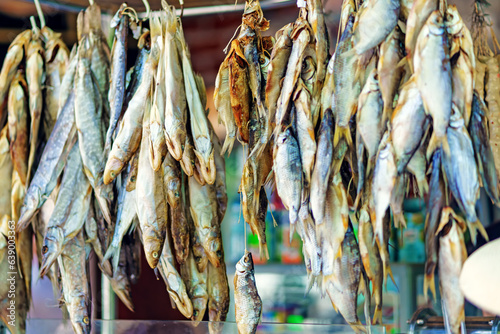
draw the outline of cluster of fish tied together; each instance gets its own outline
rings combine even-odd
[[[95,3],[79,14],[77,23],[78,43],[70,53],[59,37],[48,28],[29,30],[18,36],[11,45],[1,72],[1,101],[7,100],[8,121],[1,133],[1,169],[6,176],[2,190],[2,268],[9,273],[7,256],[9,228],[16,228],[17,260],[19,264],[16,326],[8,328],[14,333],[23,333],[30,299],[32,239],[34,231],[41,275],[50,277],[57,299],[61,293],[62,306],[77,333],[91,333],[91,300],[87,264],[93,252],[101,270],[109,280],[114,291],[130,310],[134,310],[129,289],[139,279],[141,243],[148,263],[164,280],[172,303],[184,316],[200,322],[208,308],[209,320],[224,321],[229,308],[229,293],[220,227],[227,205],[224,161],[218,139],[207,117],[205,88],[202,78],[193,72],[180,20],[176,15],[175,8],[163,2],[163,9],[149,20],[150,30],[144,28],[131,9],[124,4],[110,22],[115,34],[112,51],[107,45],[101,27],[101,10]],[[139,54],[133,67],[127,71],[127,40],[130,29],[138,38]],[[2,320],[8,324],[8,290],[2,290]]]
[[[329,59],[328,40],[321,3],[311,0],[301,9],[297,20],[279,30],[274,39],[260,35],[269,26],[257,1],[247,1],[240,31],[219,70],[214,98],[216,108],[227,132],[223,152],[230,151],[236,136],[249,146],[240,188],[244,219],[259,238],[262,256],[266,256],[265,217],[267,206],[265,184],[274,179],[277,191],[289,213],[291,231],[297,231],[303,242],[303,250],[309,281],[308,291],[315,283],[350,325],[360,325],[356,311],[358,291],[365,294],[368,306],[374,300],[373,324],[381,324],[382,286],[391,274],[388,248],[392,215],[395,227],[405,227],[403,204],[405,197],[418,195],[426,200],[427,211],[425,229],[426,259],[425,294],[430,289],[435,298],[434,272],[438,263],[442,296],[452,331],[457,333],[464,318],[464,299],[457,282],[466,254],[464,239],[466,227],[474,244],[478,231],[488,239],[475,211],[480,187],[484,188],[494,204],[499,204],[498,175],[500,152],[498,145],[499,59],[488,47],[485,18],[479,3],[475,8],[473,38],[455,6],[436,0],[382,0],[364,1],[344,0],[342,5],[339,38],[334,55]],[[356,239],[352,229],[357,225],[359,233]],[[367,322],[371,322],[369,312],[365,312]]]

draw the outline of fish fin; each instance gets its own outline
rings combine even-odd
[[[441,231],[448,223],[450,214],[455,215],[452,208],[450,207],[445,207],[442,209],[440,221],[438,226],[436,230],[435,236],[437,236]]]
[[[335,126],[334,141],[334,147],[337,147],[341,139],[345,139],[349,148],[353,147],[353,142],[351,136],[350,129],[348,128],[339,127],[338,125]]]
[[[446,150],[445,147],[445,140],[441,141],[436,135],[434,131],[430,138],[427,149],[426,154],[427,161],[430,161],[435,150],[438,149],[441,144],[443,144],[443,150]],[[447,151],[448,149],[447,153],[449,153],[449,147],[447,141],[446,141]]]

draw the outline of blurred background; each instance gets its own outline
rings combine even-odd
[[[249,233],[246,242],[256,261],[256,280],[263,302],[263,321],[299,323],[305,322],[324,323],[343,323],[342,317],[336,314],[327,297],[323,299],[314,288],[305,296],[306,273],[303,263],[300,238],[296,235],[290,244],[288,237],[288,215],[275,194],[268,192],[271,204],[268,214],[267,236],[271,259],[264,262],[258,258],[258,239]],[[383,321],[389,326],[389,332],[406,331],[406,323],[418,306],[428,305],[423,296],[423,265],[425,257],[423,235],[425,215],[425,205],[420,199],[410,199],[404,204],[408,226],[400,236],[393,232],[390,244],[392,267],[396,285],[389,283],[384,295]],[[194,69],[203,76],[207,88],[209,116],[220,138],[224,139],[224,130],[218,123],[212,100],[215,79],[219,67],[225,56],[223,51],[241,22],[242,2],[237,5],[231,0],[186,0],[183,22],[185,36],[190,49]],[[132,313],[116,299],[114,317],[122,319],[182,320],[182,315],[172,308],[163,281],[158,279],[143,260],[140,281],[131,289],[136,312]],[[223,235],[228,273],[231,289],[234,265],[243,254],[245,242],[245,231],[239,203],[238,189],[244,160],[242,146],[238,146],[226,161],[228,193],[229,198],[228,209],[223,224]],[[0,0],[0,59],[3,59],[10,43],[20,32],[31,27],[29,17],[37,14],[33,2],[26,0]],[[76,18],[79,11],[88,5],[87,0],[40,0],[47,25],[56,31],[62,33],[62,38],[70,48],[76,41]],[[36,280],[38,263],[35,258],[34,266],[32,318],[62,318],[58,302],[54,299],[49,281],[45,279]],[[298,10],[294,1],[282,0],[262,0],[262,5],[265,17],[270,21],[270,29],[264,35],[273,35],[280,28],[296,19]],[[330,54],[334,51],[341,5],[341,0],[329,0],[324,2],[326,20],[330,37]],[[96,266],[91,271],[94,309],[96,318],[102,318],[101,278]],[[483,196],[478,204],[481,220],[486,228],[500,216]],[[103,9],[103,28],[107,29],[109,20],[122,3],[117,0],[95,1]],[[474,0],[448,0],[449,4],[456,4],[465,22],[470,26]],[[500,36],[500,10],[500,0],[491,0],[491,5],[487,9],[494,31]],[[128,63],[132,67],[137,51],[137,42],[130,37]],[[126,2],[140,13],[145,9],[141,0],[132,0]],[[480,315],[481,311],[467,305],[466,315]],[[160,0],[150,0],[151,10],[161,9]],[[234,321],[234,306],[232,303],[228,317],[228,321]],[[359,297],[359,313],[362,314],[363,297]],[[433,306],[440,313],[440,304],[436,302]],[[178,2],[170,4],[179,8]],[[273,220],[278,224],[273,227]]]

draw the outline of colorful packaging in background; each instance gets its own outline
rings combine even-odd
[[[425,217],[426,211],[423,202],[419,199],[410,199],[405,201],[405,216],[407,227],[403,229],[402,236],[399,240],[399,256],[398,260],[401,262],[410,263],[425,263],[425,246],[424,235]]]

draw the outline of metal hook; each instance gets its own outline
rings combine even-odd
[[[184,9],[184,0],[179,0],[181,10],[180,17],[181,18],[183,17]]]
[[[30,16],[30,20],[32,27],[33,33],[36,34],[38,33],[39,29],[37,26],[36,21],[34,16]]]
[[[34,2],[39,19],[40,20],[41,28],[43,28],[46,24],[43,12],[40,5],[39,0],[34,0]]]
[[[142,0],[143,3],[146,9],[146,15],[144,19],[142,20],[144,21],[148,20],[150,17],[150,6],[148,1],[146,0]]]

